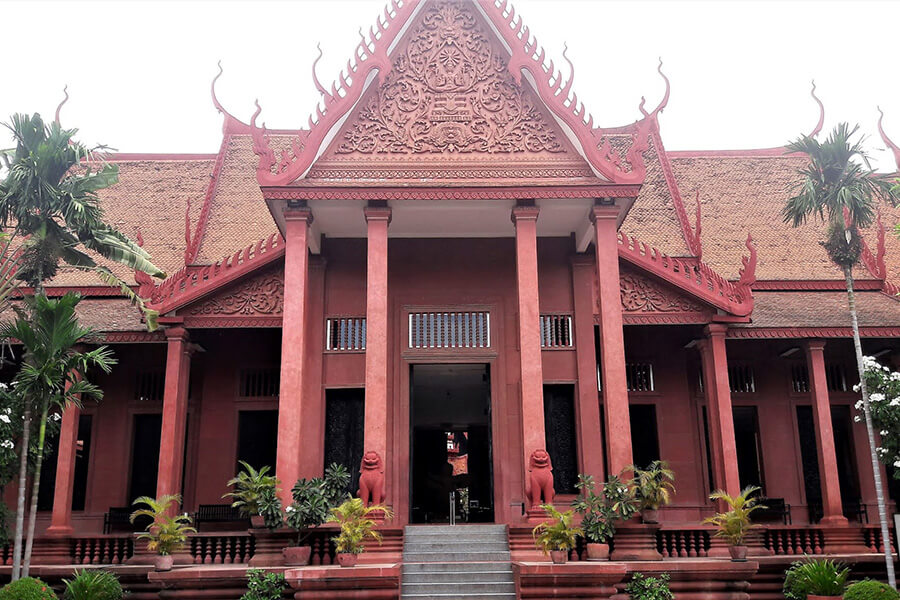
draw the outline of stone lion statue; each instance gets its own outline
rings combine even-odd
[[[543,449],[537,449],[531,454],[528,467],[530,488],[529,493],[530,506],[532,510],[539,509],[541,504],[552,504],[554,497],[554,487],[551,458],[547,451]]]
[[[385,499],[384,490],[384,468],[382,459],[378,452],[372,451],[367,451],[363,456],[360,467],[360,476],[358,496],[368,506],[374,504],[379,504],[383,503]]]

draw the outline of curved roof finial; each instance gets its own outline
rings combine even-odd
[[[823,103],[816,94],[816,85],[814,79],[811,82],[811,91],[810,93],[812,97],[819,106],[820,114],[817,124],[813,130],[808,136],[811,138],[817,136],[821,131],[824,125],[825,111]]]
[[[895,163],[898,169],[900,169],[900,147],[889,138],[885,132],[882,125],[883,116],[883,112],[878,106],[877,108],[880,114],[877,125],[879,133],[882,139],[894,155]]]
[[[314,60],[312,66],[312,75],[314,84],[316,88],[323,97],[330,97],[326,89],[321,83],[317,76],[316,68],[318,63],[323,56],[323,52],[320,43],[317,43],[318,55]]]
[[[645,97],[642,96],[639,106],[640,112],[646,117],[659,115],[667,105],[670,95],[670,82],[668,78],[662,70],[663,62],[661,57],[660,57],[657,71],[663,79],[665,83],[665,92],[663,97],[658,106],[654,110],[649,113],[644,109],[645,101]]]
[[[223,127],[223,131],[233,130],[232,131],[245,129],[248,126],[228,112],[219,101],[216,94],[216,84],[218,80],[224,73],[221,60],[217,61],[218,71],[211,83],[211,96],[213,104],[219,113],[225,115],[225,121]]]
[[[63,91],[65,96],[61,103],[58,106],[55,113],[55,122],[60,123],[60,113],[63,106],[69,99],[69,96],[67,90],[67,85],[65,85]]]

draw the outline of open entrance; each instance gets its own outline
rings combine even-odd
[[[411,366],[411,522],[416,523],[450,523],[452,510],[455,522],[492,522],[494,517],[493,504],[489,365],[485,364],[423,364]]]

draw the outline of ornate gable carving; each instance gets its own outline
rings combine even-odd
[[[225,317],[240,316],[251,316],[270,317],[282,315],[284,290],[283,274],[281,270],[274,270],[253,276],[225,289],[221,292],[196,304],[186,307],[184,314],[192,316],[221,316]]]
[[[712,312],[711,308],[663,282],[630,269],[620,269],[620,296],[623,319],[626,324],[650,324],[703,323],[708,322]],[[599,313],[598,295],[595,280],[595,314]]]

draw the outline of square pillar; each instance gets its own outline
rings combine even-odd
[[[540,324],[536,224],[539,214],[539,208],[532,206],[518,206],[513,208],[511,217],[515,227],[517,296],[518,300],[518,336],[520,359],[521,419],[522,417],[524,464],[528,471],[531,455],[538,450],[546,451]]]
[[[47,536],[56,536],[63,537],[71,535],[73,531],[71,520],[72,514],[72,503],[79,422],[82,410],[76,405],[70,403],[64,408],[59,436],[59,441],[55,487],[51,519],[51,523],[46,532]]]
[[[576,358],[577,386],[576,412],[577,418],[579,463],[581,472],[594,476],[597,481],[605,480],[603,453],[603,438],[600,417],[596,370],[597,366],[594,339],[594,296],[593,291],[595,275],[594,262],[589,254],[577,254],[572,259],[572,269],[574,312],[573,320]]]
[[[807,362],[814,423],[823,502],[822,525],[847,525],[848,521],[843,514],[837,462],[824,357],[825,340],[808,340],[804,346]]]
[[[710,432],[711,453],[713,464],[714,486],[733,496],[740,492],[740,485],[729,379],[725,338],[728,326],[713,323],[706,327],[707,338],[699,342],[703,365],[704,386],[707,403],[707,413]]]
[[[364,501],[375,503],[383,502],[386,497],[384,469],[387,462],[388,365],[388,228],[391,218],[391,209],[386,206],[368,206],[364,211],[367,224],[366,327],[364,443],[366,467],[361,474],[361,495]]]
[[[306,341],[307,315],[306,305],[308,288],[308,231],[313,219],[311,211],[306,207],[285,209],[285,236],[284,298],[283,315],[277,448],[275,472],[281,483],[280,497],[286,507],[292,502],[291,488],[300,476],[300,457],[303,450],[303,441],[301,437],[301,421],[304,375],[304,368],[308,350]]]
[[[595,227],[595,242],[600,318],[600,366],[607,437],[606,438],[608,466],[611,474],[617,474],[633,463],[627,383],[620,285],[617,231],[618,206],[593,206],[591,217]]]
[[[183,327],[169,327],[165,332],[167,340],[167,353],[163,403],[162,425],[157,486],[157,497],[169,494],[181,494],[184,462],[190,364],[189,334]]]

